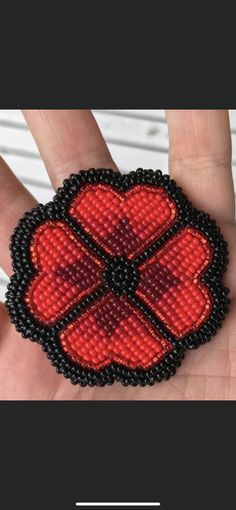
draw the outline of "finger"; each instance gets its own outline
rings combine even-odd
[[[24,110],[23,113],[36,142],[47,169],[50,178],[54,186],[58,187],[68,175],[81,169],[96,168],[103,167],[117,169],[92,113],[88,110]]]
[[[206,211],[216,219],[232,222],[235,217],[235,206],[231,162],[231,138],[228,112],[224,110],[168,110],[167,115],[170,145],[169,158],[169,166],[171,175],[189,196],[195,206]]]
[[[36,205],[36,201],[18,180],[1,157],[0,158],[0,266],[8,275],[11,274],[11,262],[9,248],[10,238],[19,219],[24,213],[26,210],[30,209]]]

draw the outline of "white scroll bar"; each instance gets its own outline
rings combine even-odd
[[[136,507],[134,506],[141,507],[158,507],[161,505],[160,502],[92,502],[78,502],[77,501],[76,506],[85,507],[106,507],[110,506],[117,507],[124,507],[122,506],[129,507]]]

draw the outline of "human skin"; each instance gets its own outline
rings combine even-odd
[[[170,149],[169,154],[169,169],[171,177],[175,179],[192,202],[194,206],[210,214],[218,223],[229,246],[229,266],[224,278],[224,284],[229,287],[231,300],[230,311],[218,333],[211,342],[195,351],[188,352],[182,365],[175,376],[168,381],[144,388],[125,388],[118,383],[102,388],[82,388],[73,385],[61,375],[57,374],[47,359],[40,346],[29,341],[24,341],[10,322],[4,304],[0,302],[0,399],[9,400],[146,400],[218,399],[223,400],[236,399],[236,244],[235,199],[233,184],[231,162],[231,142],[228,112],[224,110],[170,110],[166,112],[169,132]],[[94,118],[90,110],[27,110],[23,113],[38,146],[53,185],[56,189],[70,174],[79,170],[93,167],[116,168]],[[19,219],[24,213],[36,205],[36,201],[17,179],[4,161],[0,159],[0,265],[10,276],[12,272],[9,245],[10,237]]]

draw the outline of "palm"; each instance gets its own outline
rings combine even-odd
[[[187,354],[182,366],[175,377],[150,388],[125,388],[117,383],[110,387],[82,389],[78,386],[72,386],[70,382],[57,374],[48,361],[40,346],[27,341],[23,341],[10,322],[4,304],[0,305],[0,399],[109,399],[113,400],[130,399],[236,399],[236,349],[234,344],[236,339],[236,229],[234,221],[234,199],[231,174],[229,169],[230,147],[226,112],[210,113],[195,113],[183,113],[169,112],[169,120],[171,151],[170,170],[176,179],[188,193],[198,206],[207,209],[220,224],[225,237],[229,244],[230,262],[225,282],[231,288],[231,303],[230,312],[225,321],[222,328],[211,343]],[[65,113],[67,112],[45,114],[30,112],[26,115],[45,161],[53,182],[57,185],[71,172],[81,167],[100,166],[114,166],[96,125],[89,112]],[[1,264],[10,274],[10,264],[6,241],[17,219],[14,213],[13,203],[9,203],[9,189],[17,199],[14,203],[17,215],[34,205],[33,200],[10,173],[3,161],[0,176],[0,203],[5,203],[6,223],[0,235],[7,247],[2,254]],[[210,139],[208,155],[206,149],[206,139],[196,147],[197,133],[197,123],[208,121],[215,125],[215,134]],[[61,155],[60,140],[53,140],[45,145],[45,139],[54,121],[55,125],[50,136],[56,136],[55,128],[60,120],[63,131],[63,141],[71,136],[66,150],[72,154]],[[73,128],[73,123],[77,123],[77,132],[81,132],[80,149],[69,130]],[[92,146],[90,160],[86,149],[86,125],[89,132],[90,142]],[[58,164],[53,163],[58,141]],[[217,204],[217,194],[223,198]],[[204,168],[208,175],[204,178]],[[191,137],[191,128],[195,130]],[[186,174],[186,162],[189,167]],[[68,129],[68,119],[71,125]]]

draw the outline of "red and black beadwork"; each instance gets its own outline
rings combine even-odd
[[[125,385],[150,385],[174,375],[187,349],[195,348],[210,340],[220,326],[229,305],[228,292],[221,282],[227,263],[227,245],[214,221],[206,214],[194,208],[174,181],[159,171],[139,170],[125,175],[104,169],[96,170],[92,169],[71,176],[57,192],[54,201],[44,206],[40,205],[25,215],[14,232],[11,245],[14,273],[9,284],[6,301],[12,322],[23,337],[39,342],[56,369],[75,384],[101,386],[118,381]]]

